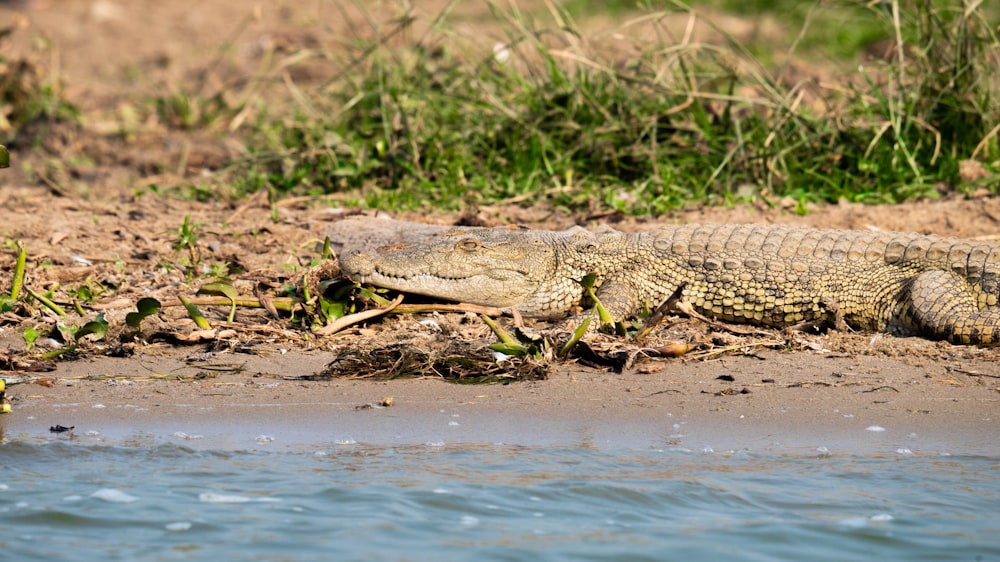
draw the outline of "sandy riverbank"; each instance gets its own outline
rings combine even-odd
[[[80,361],[49,385],[23,384],[9,387],[15,411],[0,420],[6,440],[65,440],[141,447],[170,441],[196,448],[287,450],[308,450],[334,446],[485,445],[500,443],[529,446],[680,447],[693,449],[813,452],[822,447],[838,453],[891,454],[907,449],[915,453],[996,454],[1000,449],[1000,395],[994,378],[976,375],[994,368],[991,361],[963,361],[961,368],[949,368],[944,360],[924,360],[919,367],[900,359],[819,355],[766,351],[755,357],[745,356],[705,362],[668,362],[656,373],[620,375],[569,367],[545,381],[495,385],[461,385],[430,378],[379,382],[365,380],[287,381],[289,373],[319,371],[329,358],[322,352],[221,359],[242,364],[243,372],[195,380],[148,380],[153,372],[184,376],[205,373],[204,365],[191,365],[174,358]],[[126,376],[110,380],[76,380],[77,372]],[[48,431],[55,424],[75,427],[72,436]],[[391,407],[377,405],[391,397]]]

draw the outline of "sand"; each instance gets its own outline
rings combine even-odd
[[[947,361],[930,361],[918,368],[899,359],[764,351],[757,357],[736,357],[704,362],[667,361],[655,374],[614,374],[570,366],[545,381],[487,385],[460,385],[431,378],[375,382],[366,380],[299,381],[285,379],[298,371],[318,370],[330,357],[322,352],[252,358],[224,357],[226,361],[244,363],[245,372],[198,380],[143,380],[154,371],[189,376],[206,370],[171,359],[126,360],[112,371],[119,376],[140,361],[149,369],[135,375],[139,380],[56,380],[51,387],[34,384],[14,385],[9,392],[15,399],[15,412],[0,419],[0,429],[8,440],[46,441],[71,439],[76,442],[121,446],[151,446],[168,441],[193,448],[308,451],[341,446],[479,446],[499,443],[528,446],[589,446],[603,448],[674,448],[804,453],[897,454],[996,454],[1000,432],[1000,397],[996,378],[971,374],[990,370],[992,361],[964,363],[961,371],[948,370]],[[103,360],[79,362],[78,371],[95,375],[112,366]],[[55,424],[75,427],[72,435],[48,431]]]

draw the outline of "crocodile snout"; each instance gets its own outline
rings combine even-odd
[[[352,278],[357,280],[358,277],[369,276],[375,272],[375,258],[371,255],[361,250],[354,250],[345,254],[340,257],[340,267],[343,273]]]

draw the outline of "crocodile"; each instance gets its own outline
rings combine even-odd
[[[589,305],[581,281],[592,275],[596,297],[617,322],[676,297],[699,314],[721,321],[779,328],[811,323],[943,340],[956,344],[1000,345],[1000,242],[970,240],[912,233],[802,228],[772,225],[689,225],[663,226],[648,232],[624,233],[606,227],[595,231],[574,227],[561,232],[519,228],[455,228],[423,244],[397,244],[371,252],[353,250],[340,258],[341,271],[355,281],[440,299],[511,309],[527,317],[558,319]]]

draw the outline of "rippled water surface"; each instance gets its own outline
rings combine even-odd
[[[352,443],[331,445],[306,452],[241,452],[191,449],[177,444],[128,447],[64,442],[40,443],[10,442],[0,445],[0,559],[217,560],[584,560],[589,559],[726,560],[990,560],[1000,555],[1000,457],[928,455],[840,456],[821,450],[787,454],[646,449],[607,449],[580,447],[449,446],[440,443],[403,447],[373,447]]]

